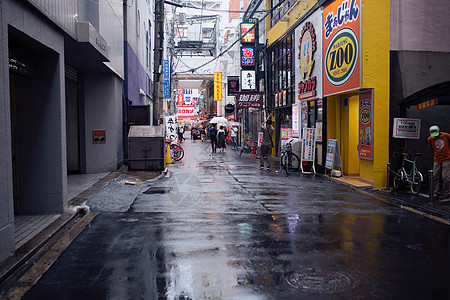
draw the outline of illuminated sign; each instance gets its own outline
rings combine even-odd
[[[251,23],[242,23],[240,24],[241,34],[241,43],[255,43],[255,24]]]
[[[241,47],[241,67],[254,67],[255,65],[255,47]]]

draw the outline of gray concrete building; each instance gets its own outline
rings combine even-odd
[[[122,86],[124,75],[123,4],[118,1],[103,1],[71,0],[59,1],[27,0],[1,0],[0,5],[0,39],[1,43],[0,60],[0,215],[0,263],[13,254],[15,249],[14,230],[14,216],[21,214],[44,214],[61,213],[67,208],[67,173],[90,173],[114,171],[123,164],[122,105]]]

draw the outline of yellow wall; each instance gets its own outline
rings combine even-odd
[[[386,186],[386,165],[389,159],[389,78],[390,24],[390,0],[367,1],[363,0],[362,36],[362,69],[363,67],[362,88],[374,88],[374,142],[373,149],[374,161],[360,160],[361,177],[368,179],[373,181],[374,188],[381,188]]]
[[[317,0],[305,0],[308,2],[302,1],[299,2],[286,14],[284,19],[277,22],[273,28],[271,28],[270,15],[266,18],[266,25],[268,29],[266,35],[268,42],[268,46],[269,46],[284,34],[290,27],[294,25],[296,21],[302,17],[305,13],[317,3]],[[271,9],[270,1],[267,1],[267,10]]]

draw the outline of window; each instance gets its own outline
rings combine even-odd
[[[137,13],[137,18],[136,29],[137,35],[139,38],[140,34],[140,12],[138,8]]]

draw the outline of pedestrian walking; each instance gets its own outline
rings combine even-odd
[[[212,153],[216,153],[217,135],[217,133],[216,124],[213,124],[209,131],[210,135],[211,145],[212,149]]]
[[[428,143],[429,147],[433,149],[434,153],[433,176],[433,192],[435,199],[450,200],[450,134],[440,131],[440,128],[436,125],[434,125],[429,128],[430,133],[430,137],[428,139]],[[440,180],[442,180],[443,185],[441,191],[440,186]]]
[[[179,141],[181,144],[184,139],[184,134],[185,130],[183,125],[180,125],[178,128],[178,135]]]
[[[230,130],[230,134],[232,141],[233,145],[233,149],[236,150],[237,148],[237,134],[238,130],[236,126],[232,126]]]
[[[225,133],[224,126],[222,125],[221,125],[218,131],[217,136],[217,148],[222,152],[224,152],[225,146],[226,148],[225,141],[226,136]]]
[[[263,122],[261,126],[261,130],[263,131],[263,138],[261,148],[260,166],[260,170],[264,170],[264,162],[266,162],[266,166],[267,170],[270,170],[270,165],[273,143],[272,137],[273,135],[274,129],[272,125],[272,121],[270,117],[265,121]]]

